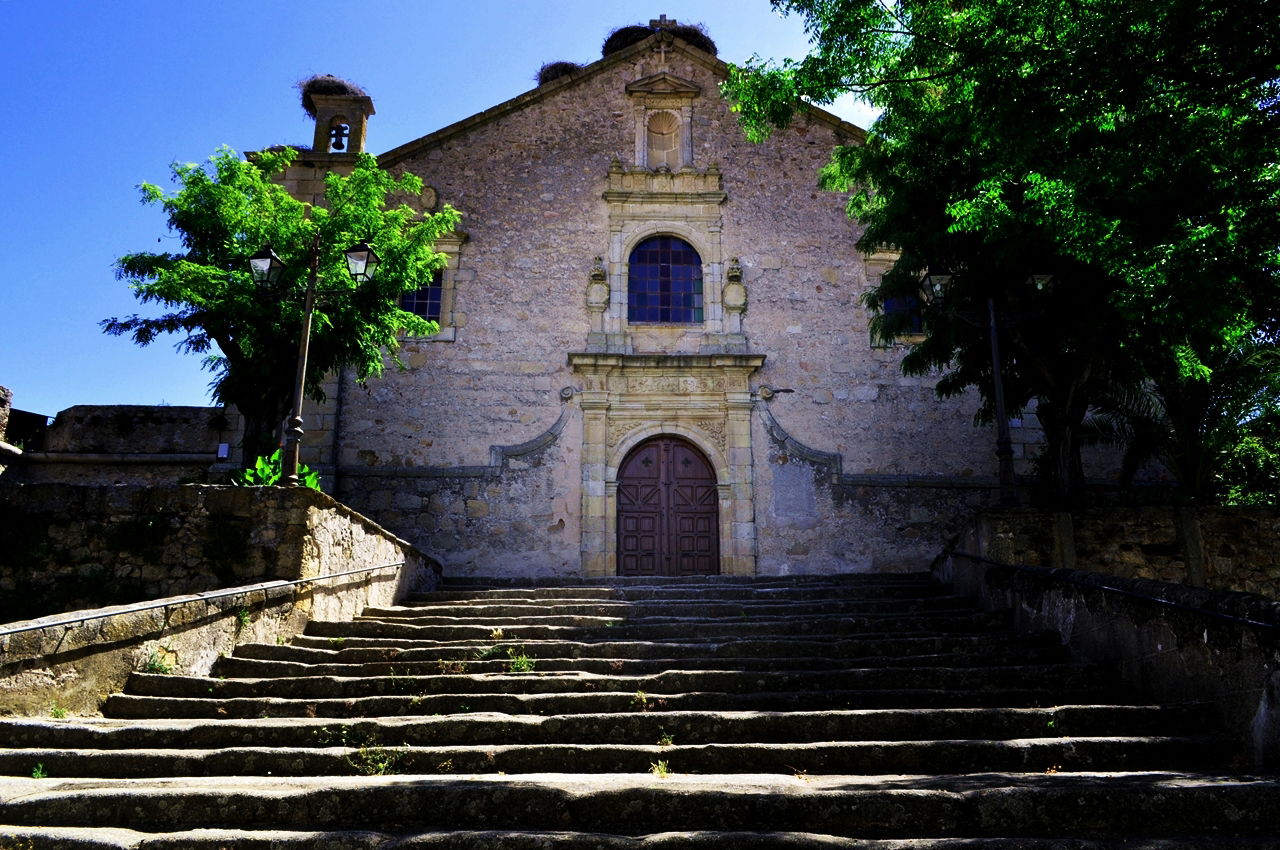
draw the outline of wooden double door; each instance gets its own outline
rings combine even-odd
[[[617,495],[617,568],[619,576],[678,576],[719,574],[719,541],[718,494],[714,469],[704,455],[690,443],[677,437],[661,436],[643,442],[628,454],[619,468]]]

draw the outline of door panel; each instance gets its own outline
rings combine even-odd
[[[692,445],[676,437],[657,437],[643,443],[629,454],[620,466],[617,491],[618,535],[618,575],[709,575],[719,573],[718,532],[718,494],[714,471],[707,459]]]

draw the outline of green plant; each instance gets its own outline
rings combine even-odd
[[[504,632],[502,628],[493,628],[490,633],[490,639],[496,641],[500,641],[504,639]]]
[[[494,644],[493,646],[485,647],[475,650],[473,656],[475,661],[486,661],[498,655],[500,651],[500,647]]]
[[[51,705],[50,714],[54,719],[62,719],[66,718],[68,714],[67,710],[63,707],[55,700]]]
[[[280,484],[283,478],[281,449],[278,449],[269,456],[259,456],[251,468],[240,470],[232,475],[232,483],[239,486],[275,486]],[[319,473],[300,463],[298,469],[299,484],[319,491]]]
[[[637,690],[630,700],[630,704],[642,711],[648,710],[648,698],[646,693],[642,690]]]
[[[140,672],[151,674],[168,674],[173,672],[174,665],[169,652],[165,650],[152,650],[140,668]]]
[[[237,630],[240,630],[250,625],[251,619],[249,610],[245,607],[241,607],[235,612],[235,616],[237,625]]]
[[[345,642],[345,638],[341,637],[330,637],[327,641],[330,647],[337,649],[341,649]]]
[[[656,744],[661,747],[669,747],[674,745],[674,740],[672,735],[660,726],[660,734]]]
[[[436,764],[436,772],[444,774],[451,773],[454,771],[454,764],[452,759],[446,759]]]
[[[650,772],[659,778],[667,778],[671,773],[667,760],[660,760],[650,764]]]
[[[44,767],[43,763],[37,763],[32,771],[31,775],[33,779],[40,779],[47,778],[48,775]]]
[[[354,754],[347,756],[347,762],[359,775],[378,776],[399,773],[397,766],[406,753],[399,749],[389,749],[378,746],[367,746],[361,746]]]
[[[508,665],[508,672],[513,673],[526,673],[533,672],[535,664],[534,660],[526,654],[522,645],[518,650],[514,647],[508,647],[507,652],[509,660]]]

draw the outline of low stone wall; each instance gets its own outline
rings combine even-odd
[[[62,410],[37,442],[26,446],[27,451],[9,473],[29,483],[59,483],[103,485],[169,485],[179,483],[224,483],[235,466],[231,457],[238,439],[240,416],[222,407],[194,407],[111,405],[79,405]]]
[[[1151,507],[1123,507],[1055,514],[1032,510],[983,511],[977,541],[982,554],[1000,562],[1073,568],[1130,578],[1190,584],[1216,590],[1254,593],[1280,600],[1280,509],[1269,507],[1213,507],[1197,508]]]
[[[74,499],[61,518],[81,535],[94,523],[109,529],[115,519],[175,561],[152,563],[160,577],[139,585],[149,601],[68,613],[0,626],[0,714],[45,714],[56,706],[72,713],[94,713],[103,699],[123,686],[130,672],[151,664],[189,675],[206,675],[217,657],[248,641],[285,642],[301,631],[310,619],[348,620],[369,605],[391,605],[409,590],[433,587],[439,566],[409,545],[324,494],[309,489],[176,487],[149,497],[133,488],[91,488],[41,487],[31,493],[36,507],[56,504],[59,497]],[[234,593],[178,595],[160,588],[218,578],[213,557],[221,548],[243,556],[230,568]],[[65,571],[89,591],[107,592],[115,580],[108,574],[92,583],[84,579],[93,568],[131,572],[135,567],[124,561],[112,565],[90,556],[87,536],[65,551],[87,555]],[[71,517],[75,509],[120,507],[122,516]],[[325,580],[321,577],[374,566],[369,572]],[[168,543],[146,537],[148,528],[162,528]],[[5,589],[5,598],[29,599],[29,591]],[[38,588],[40,582],[28,573],[22,580]],[[149,513],[138,510],[147,503],[157,506]],[[11,489],[5,494],[11,507],[15,497]],[[0,518],[9,529],[14,516]],[[115,525],[117,542],[126,535]],[[197,589],[211,592],[208,582]]]
[[[0,488],[0,623],[72,610],[141,601],[275,580],[305,578],[339,570],[352,563],[368,565],[403,560],[413,547],[321,492],[304,488],[205,486],[136,487],[132,486],[86,487],[63,484],[9,484]]]
[[[978,600],[987,610],[1011,610],[1016,628],[1023,633],[1056,632],[1078,658],[1114,667],[1135,701],[1208,706],[1220,728],[1235,737],[1238,766],[1267,770],[1280,769],[1280,604],[1259,596],[1212,591],[1177,584],[1058,568],[999,565],[952,552],[934,570],[961,594]],[[982,549],[975,535],[961,544],[961,552]]]

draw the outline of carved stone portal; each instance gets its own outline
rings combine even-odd
[[[748,379],[765,362],[764,354],[618,354],[571,352],[568,362],[581,380],[580,406],[583,414],[582,491],[582,552],[585,575],[601,577],[617,575],[617,503],[618,469],[629,451],[642,441],[663,434],[678,436],[697,446],[714,467],[719,498],[718,525],[721,575],[753,575],[755,571],[755,536],[751,439],[752,398]]]

